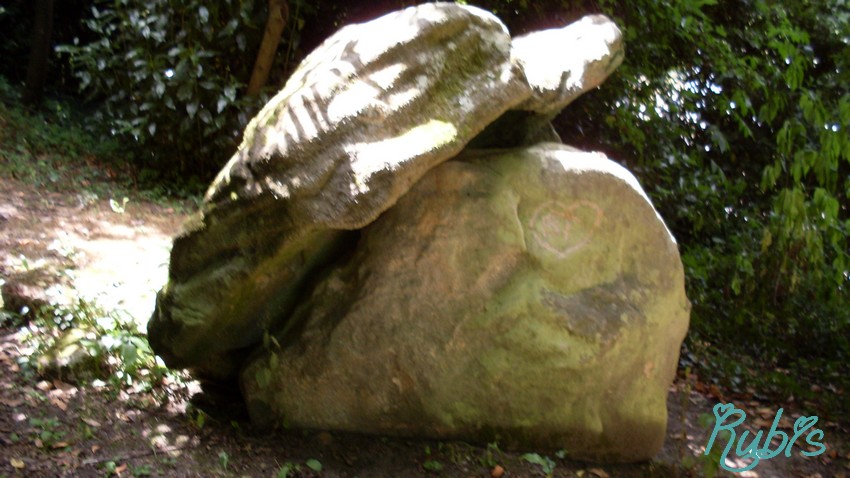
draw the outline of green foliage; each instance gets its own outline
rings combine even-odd
[[[250,75],[265,22],[265,2],[258,0],[227,0],[219,2],[204,0],[113,0],[96,2],[86,23],[97,39],[87,44],[63,45],[56,50],[68,55],[81,89],[100,101],[101,106],[94,118],[107,127],[111,135],[127,138],[137,145],[138,158],[143,164],[182,171],[216,172],[232,153],[253,110],[264,103],[263,98],[245,98],[241,92]],[[304,21],[290,21],[291,29],[300,30]]]
[[[65,438],[66,433],[60,429],[61,425],[58,419],[52,417],[47,418],[30,418],[29,423],[33,430],[33,441],[37,443],[39,447],[43,447],[51,449]]]
[[[288,462],[281,466],[278,470],[276,477],[279,478],[289,478],[291,473],[298,473],[300,470],[300,465]]]
[[[571,104],[561,128],[566,142],[606,151],[629,162],[680,244],[687,277],[688,294],[693,303],[693,334],[717,344],[757,351],[763,359],[785,364],[796,355],[829,357],[840,361],[849,358],[850,310],[846,307],[850,285],[850,215],[847,208],[850,195],[850,53],[845,41],[850,35],[850,3],[822,0],[792,4],[754,0],[720,4],[713,0],[677,0],[660,9],[655,1],[624,2],[608,0],[599,5],[623,27],[628,53],[624,64],[600,91]]]
[[[152,471],[150,465],[144,464],[142,465],[134,466],[131,470],[133,477],[146,477],[152,475]]]
[[[139,330],[133,321],[103,310],[91,303],[79,299],[71,305],[51,304],[38,311],[33,321],[24,329],[23,342],[32,349],[24,364],[31,370],[35,370],[42,374],[60,374],[66,379],[83,380],[105,379],[117,388],[134,386],[145,391],[158,386],[167,370],[161,362],[157,360],[151,349],[144,332]]]
[[[322,470],[322,465],[320,461],[315,459],[308,459],[305,463],[306,466],[310,469],[316,472],[321,472]]]
[[[492,442],[487,444],[487,446],[485,450],[479,458],[479,463],[484,467],[491,469],[500,463],[504,459],[504,455],[497,442]]]
[[[19,92],[0,76],[0,176],[13,178],[35,187],[76,194],[81,206],[86,206],[102,198],[113,198],[110,204],[117,213],[124,208],[123,197],[138,197],[181,209],[197,205],[205,186],[196,181],[183,179],[180,183],[166,182],[158,172],[148,168],[138,168],[131,164],[126,154],[127,145],[116,138],[101,138],[84,128],[87,118],[69,98],[46,101],[42,109],[34,112],[21,105]]]
[[[47,101],[43,111],[35,113],[21,106],[18,91],[7,82],[5,78],[0,77],[0,175],[11,177],[39,187],[47,186],[57,189],[70,185],[63,179],[71,174],[75,180],[72,187],[76,189],[87,183],[104,182],[105,172],[87,166],[95,158],[107,163],[113,162],[119,157],[121,148],[117,141],[102,141],[87,133],[79,126],[79,120],[66,103],[53,100]]]
[[[530,463],[539,465],[547,477],[551,477],[553,475],[556,464],[553,460],[546,456],[542,456],[536,453],[527,453],[522,455],[522,459]]]

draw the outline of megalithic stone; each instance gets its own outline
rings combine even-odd
[[[612,461],[648,460],[661,449],[667,430],[667,394],[675,375],[680,347],[688,326],[690,305],[685,295],[684,272],[676,243],[633,175],[601,154],[581,152],[559,144],[542,144],[529,148],[468,154],[430,170],[396,205],[363,231],[360,245],[352,258],[328,274],[296,310],[297,334],[278,337],[283,347],[272,346],[248,362],[241,375],[242,391],[255,424],[274,425],[460,440],[532,449],[565,449],[571,458]]]
[[[405,9],[367,23],[343,28],[307,57],[284,87],[247,126],[242,145],[211,185],[200,209],[174,241],[167,285],[158,293],[156,309],[148,325],[150,343],[172,368],[191,368],[209,377],[232,377],[242,360],[269,333],[285,326],[289,315],[325,265],[333,262],[350,241],[346,232],[366,226],[396,202],[427,170],[454,156],[493,121],[509,127],[496,130],[497,146],[524,144],[552,136],[547,116],[602,78],[597,71],[611,72],[622,53],[617,30],[607,19],[596,17],[580,30],[596,34],[559,33],[559,41],[578,38],[583,48],[558,51],[574,59],[557,61],[567,78],[588,78],[577,91],[573,82],[553,88],[549,76],[538,74],[554,59],[527,53],[535,34],[513,46],[502,22],[480,9],[449,3],[436,3]],[[503,113],[516,108],[533,110],[527,122]],[[508,132],[511,124],[523,133]],[[588,49],[591,41],[602,43]]]
[[[362,228],[388,209],[430,168],[456,155],[484,127],[531,95],[523,73],[511,59],[511,41],[506,28],[495,16],[476,8],[446,2],[405,9],[364,24],[346,26],[327,40],[304,60],[282,91],[271,100],[247,127],[242,145],[209,188],[200,212],[174,241],[167,285],[161,290],[147,331],[154,350],[172,367],[188,367],[210,377],[232,377],[243,353],[259,343],[267,332],[283,325],[319,267],[331,260],[346,238],[341,231]]]

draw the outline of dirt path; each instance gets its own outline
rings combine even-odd
[[[312,431],[281,431],[269,436],[255,433],[238,405],[214,395],[199,393],[197,384],[168,383],[159,390],[133,389],[119,391],[105,384],[76,385],[31,375],[20,363],[27,350],[20,330],[6,324],[0,330],[0,477],[9,476],[250,476],[406,477],[413,476],[479,477],[496,476],[501,469],[504,477],[546,476],[542,467],[522,459],[522,453],[501,451],[496,444],[475,447],[464,443],[391,439]],[[185,215],[164,206],[142,201],[110,205],[108,200],[39,190],[8,178],[0,178],[0,280],[18,287],[30,287],[33,294],[44,293],[44,300],[58,300],[74,290],[107,308],[124,310],[142,327],[151,313],[154,293],[165,282],[171,237],[176,233]],[[671,388],[668,437],[663,452],[651,463],[617,466],[584,464],[557,458],[554,452],[538,451],[555,465],[551,476],[572,477],[700,476],[711,467],[711,459],[702,455],[712,424],[701,424],[701,415],[709,414],[720,391],[703,387],[694,376],[680,380]],[[846,424],[822,423],[828,452],[814,458],[802,457],[796,449],[792,455],[762,461],[754,470],[729,476],[754,477],[838,477],[850,475],[850,451]],[[767,432],[777,406],[750,400],[735,404],[753,411],[753,423]],[[793,420],[795,411],[785,410]]]

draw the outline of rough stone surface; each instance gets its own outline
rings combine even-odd
[[[353,256],[319,281],[311,296],[302,302],[278,343],[253,358],[241,374],[242,390],[255,423],[376,433],[474,440],[543,449],[566,449],[571,457],[619,461],[647,460],[661,448],[666,430],[666,396],[675,371],[679,347],[688,327],[689,305],[684,292],[684,276],[676,244],[632,175],[600,154],[578,152],[562,145],[545,144],[520,150],[463,155],[432,170],[391,209],[364,230]]]
[[[473,7],[439,2],[406,9],[367,23],[343,28],[306,58],[282,91],[270,101],[246,129],[243,145],[211,185],[199,215],[174,242],[167,286],[158,294],[156,310],[149,324],[149,337],[155,351],[172,367],[190,367],[209,376],[224,377],[234,373],[243,349],[259,343],[264,333],[286,318],[314,272],[331,259],[347,241],[340,231],[360,228],[377,218],[430,168],[456,155],[485,126],[532,94],[521,71],[512,63],[510,38],[504,25],[492,15]]]
[[[531,97],[517,108],[544,114],[556,114],[582,94],[598,86],[622,63],[624,52],[621,32],[611,20],[602,15],[590,15],[563,28],[533,32],[513,40],[512,51],[514,58],[522,67],[533,92]],[[567,50],[562,54],[553,54],[553,50],[560,48]]]

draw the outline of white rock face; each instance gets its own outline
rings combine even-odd
[[[557,113],[582,94],[598,86],[621,64],[624,57],[621,31],[611,20],[601,15],[590,15],[563,28],[533,32],[513,40],[512,51],[515,60],[521,65],[533,92],[532,97],[520,105],[518,109],[530,110],[543,114]]]

